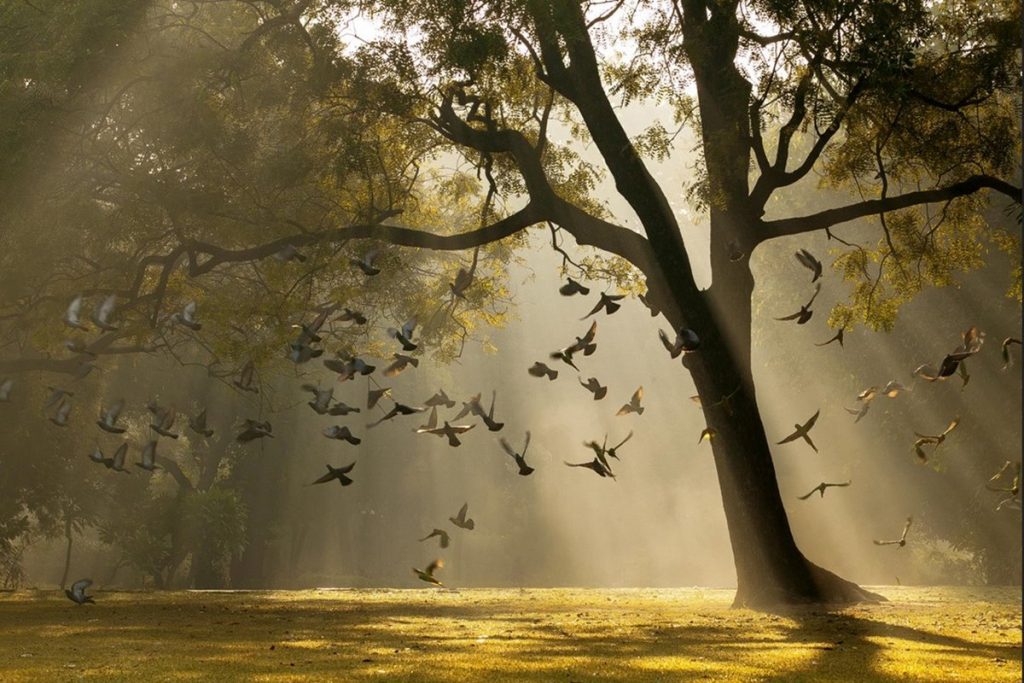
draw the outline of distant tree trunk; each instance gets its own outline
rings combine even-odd
[[[73,527],[72,520],[70,517],[65,520],[65,526],[66,550],[64,566],[62,576],[60,582],[60,589],[64,590],[67,584],[70,568],[72,554],[73,538]]]

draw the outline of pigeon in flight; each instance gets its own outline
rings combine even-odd
[[[361,270],[365,275],[370,276],[378,275],[381,271],[379,268],[375,267],[374,263],[379,253],[379,250],[373,249],[360,258],[350,258],[349,262]]]
[[[534,472],[534,468],[528,466],[525,460],[525,455],[530,443],[531,433],[526,430],[525,437],[525,442],[521,453],[514,450],[503,437],[498,440],[500,444],[507,454],[513,458],[519,470],[518,474],[522,476],[527,476]]]
[[[473,530],[475,527],[475,521],[471,518],[467,518],[468,508],[468,503],[464,503],[455,517],[450,517],[449,519],[452,523],[454,525],[465,530]]]
[[[197,305],[195,301],[189,301],[180,312],[176,312],[171,319],[176,323],[184,326],[194,331],[200,331],[203,325],[196,320],[196,311]]]
[[[65,589],[65,595],[73,602],[79,605],[88,604],[95,604],[93,596],[86,595],[86,589],[92,585],[92,579],[85,578],[74,582],[70,589]]]
[[[634,413],[639,415],[643,413],[645,409],[641,404],[641,401],[643,397],[643,388],[641,385],[633,394],[629,402],[623,405],[616,414],[618,416]]]
[[[233,381],[234,386],[243,391],[255,393],[259,393],[259,389],[254,386],[254,373],[255,369],[253,361],[249,359],[243,367],[240,372],[239,378]]]
[[[413,431],[417,433],[425,433],[436,428],[438,423],[437,412],[437,407],[432,405],[426,424],[425,424]]]
[[[247,443],[260,438],[269,437],[273,438],[272,427],[269,421],[259,422],[248,418],[244,420],[242,432],[237,435],[236,440],[241,443]]]
[[[624,299],[626,295],[609,295],[601,292],[599,301],[591,311],[580,319],[585,319],[604,309],[608,316],[614,313],[622,306],[617,301]]]
[[[409,352],[415,350],[419,346],[412,341],[413,334],[417,323],[415,317],[404,323],[400,329],[389,328],[386,333],[392,338],[396,339],[401,345],[403,350]]]
[[[207,427],[207,412],[205,408],[202,411],[194,417],[190,416],[188,417],[189,426],[194,432],[208,438],[212,436],[215,431]]]
[[[150,440],[143,448],[141,452],[141,462],[134,463],[136,466],[147,471],[152,472],[161,468],[155,464],[157,443],[156,440]]]
[[[356,374],[365,376],[372,374],[377,367],[369,364],[357,357],[350,357],[344,356],[339,351],[337,359],[328,359],[323,362],[324,366],[331,371],[339,373],[338,381],[342,382],[350,380],[354,378]]]
[[[329,482],[336,479],[342,487],[352,484],[353,480],[346,475],[354,468],[355,462],[346,466],[335,468],[330,465],[326,465],[328,472],[313,482],[312,485],[320,484]]]
[[[665,348],[669,351],[671,358],[676,359],[683,353],[690,353],[695,351],[699,348],[700,342],[698,335],[692,330],[688,328],[681,328],[677,333],[674,341],[670,340],[666,332],[660,329],[658,330],[659,338]]]
[[[586,296],[590,293],[590,289],[582,285],[571,278],[567,278],[567,282],[559,288],[559,293],[564,296],[572,296],[578,294]]]
[[[112,294],[104,299],[99,308],[95,309],[92,316],[92,322],[101,330],[110,332],[120,329],[111,323],[111,319],[113,316],[116,304],[116,295]]]
[[[292,342],[289,346],[289,351],[287,356],[294,364],[303,364],[312,359],[322,356],[324,352],[323,349],[314,348],[310,346]]]
[[[119,399],[106,409],[101,409],[100,414],[100,418],[96,424],[103,430],[110,433],[119,434],[125,433],[126,429],[117,425],[118,418],[124,407],[125,403],[124,399]]]
[[[353,445],[357,445],[361,443],[361,439],[353,435],[348,426],[334,425],[323,429],[322,432],[325,437],[336,440],[343,440]]]
[[[574,343],[564,349],[560,352],[566,356],[571,360],[572,356],[577,353],[582,352],[584,356],[590,356],[595,352],[597,347],[595,341],[597,329],[597,321],[594,321],[582,337],[577,336]],[[557,356],[552,354],[553,358]]]
[[[457,435],[467,432],[476,426],[474,425],[452,425],[445,420],[442,427],[434,427],[426,429],[421,428],[416,430],[419,433],[427,433],[439,436],[446,436],[451,447],[458,447],[461,443]]]
[[[368,388],[367,405],[368,410],[373,409],[383,397],[391,398],[391,389],[387,387],[379,387],[375,389]]]
[[[63,317],[63,321],[67,326],[85,331],[89,329],[86,325],[82,323],[80,319],[83,300],[83,296],[78,294],[71,302],[65,312]]]
[[[4,378],[0,383],[0,402],[9,402],[14,383],[14,380],[10,378]]]
[[[906,545],[906,536],[912,524],[913,518],[911,515],[906,520],[901,536],[898,540],[889,540],[885,541],[873,540],[873,544],[880,546],[895,545],[901,548]]]
[[[104,465],[108,469],[119,472],[130,474],[129,470],[125,468],[125,463],[128,447],[127,443],[122,443],[115,452],[113,457],[109,458],[104,457],[101,449],[97,446],[92,454],[88,455],[91,461]]]
[[[616,445],[607,449],[606,452],[608,456],[616,459],[620,459],[617,453],[618,450],[633,437],[633,433],[631,430],[628,435],[620,442]]]
[[[289,243],[287,244],[274,254],[274,258],[282,262],[298,261],[299,263],[307,261],[307,257],[300,252],[294,245]]]
[[[437,559],[432,562],[423,570],[413,568],[412,570],[417,577],[424,582],[443,587],[443,584],[434,575],[438,569],[443,568],[444,564],[441,559]]]
[[[318,334],[325,323],[332,308],[326,308],[320,312],[313,322],[309,324],[301,323],[292,325],[293,328],[299,328],[300,332],[298,337],[293,345],[303,347],[313,343],[318,343],[322,341],[322,337]]]
[[[593,394],[593,400],[601,400],[607,395],[607,386],[602,386],[596,377],[589,377],[586,383],[579,379],[581,385]]]
[[[833,337],[824,342],[814,344],[817,346],[825,346],[830,344],[837,341],[842,348],[844,344],[844,336],[845,330],[844,328],[840,328]]]
[[[1013,365],[1013,359],[1009,348],[1012,344],[1021,345],[1021,340],[1015,338],[1009,337],[1004,339],[1001,345],[1001,353],[1003,361],[1002,370],[1005,370]]]
[[[657,317],[660,313],[659,309],[652,303],[649,297],[645,294],[641,294],[637,296],[641,302],[649,311],[651,317]]]
[[[405,416],[421,412],[425,409],[407,406],[401,403],[395,402],[391,410],[378,420],[366,426],[369,428],[375,427],[385,421],[389,421],[400,415]]]
[[[65,400],[74,396],[74,393],[65,389],[47,386],[51,393],[43,407],[44,412],[50,408],[59,404]]]
[[[816,283],[815,291],[810,300],[804,305],[802,305],[799,311],[791,315],[777,318],[774,320],[781,321],[785,321],[796,320],[797,324],[803,325],[810,320],[813,314],[811,307],[818,294],[820,293],[821,287],[821,283]]]
[[[698,440],[698,445],[706,440],[710,442],[716,435],[718,433],[712,428],[704,428],[701,433]]]
[[[933,454],[935,449],[944,442],[946,438],[958,425],[960,421],[960,417],[958,416],[953,419],[942,433],[938,435],[925,435],[915,432],[915,436],[918,437],[914,444],[915,452],[919,460],[923,463],[928,462],[928,457],[923,448],[924,444],[933,444]]]
[[[903,385],[896,380],[889,380],[880,392],[883,395],[890,398],[896,398],[901,391],[911,392],[911,388]]]
[[[816,422],[820,414],[820,408],[807,422],[802,425],[798,424],[794,425],[794,432],[776,444],[780,445],[791,442],[801,438],[816,452],[819,451],[809,436],[809,432]]]
[[[800,264],[811,271],[813,275],[812,279],[812,283],[818,280],[822,274],[822,266],[821,262],[805,249],[801,249],[794,254]]]
[[[438,537],[440,548],[448,548],[450,543],[450,537],[447,531],[435,528],[425,537],[418,540],[422,542],[434,537]]]
[[[844,408],[847,412],[851,414],[856,416],[854,421],[856,425],[861,419],[865,416],[869,410],[870,406],[870,402],[863,402],[859,409]]]
[[[176,412],[173,408],[162,409],[155,414],[156,419],[151,423],[150,427],[158,434],[173,439],[177,439],[180,435],[170,430],[172,430],[176,417]]]
[[[330,409],[334,391],[333,388],[321,389],[320,387],[306,383],[301,386],[302,389],[312,393],[315,398],[307,403],[317,414],[322,415],[328,414]]]
[[[923,364],[914,370],[913,374],[927,381],[932,382],[943,380],[960,371],[965,387],[969,380],[964,361],[979,351],[984,343],[985,334],[973,326],[962,333],[962,343],[951,353],[944,358],[937,370],[927,364]]]
[[[1002,468],[993,476],[989,479],[989,483],[986,484],[986,488],[991,491],[998,492],[1005,492],[1017,496],[1021,490],[1019,485],[1021,470],[1021,462],[1011,463],[1011,461],[1006,461]],[[1014,474],[1011,483],[1008,487],[994,487],[991,484],[999,480],[1009,471],[1012,466],[1014,470]]]
[[[368,321],[364,314],[359,311],[347,308],[343,308],[342,313],[338,318],[339,321],[344,322],[352,322],[356,325],[365,325]]]
[[[607,458],[607,435],[606,435],[602,444],[598,445],[596,441],[584,442],[584,446],[593,450],[597,459],[604,468],[610,472],[611,472],[611,468]]]
[[[344,416],[350,413],[357,413],[361,412],[361,408],[349,406],[343,402],[337,401],[331,406],[327,412],[328,415],[335,416]]]
[[[464,293],[471,285],[473,281],[473,277],[472,273],[464,268],[460,268],[453,282],[448,285],[453,296],[460,299],[465,299]]]
[[[456,401],[450,399],[443,389],[439,389],[431,398],[424,402],[424,406],[433,407],[443,406],[446,408],[451,408],[456,405]]]
[[[812,496],[815,492],[819,493],[821,498],[823,498],[826,489],[832,487],[847,487],[851,485],[852,481],[848,481],[844,483],[832,483],[822,482],[806,494],[797,498],[800,500],[806,500]]]
[[[58,426],[63,427],[67,426],[68,419],[72,406],[71,402],[65,398],[62,398],[60,403],[57,408],[55,414],[49,418],[51,422]]]
[[[384,377],[393,377],[399,374],[409,366],[416,368],[419,364],[419,359],[397,353],[393,353],[394,360],[383,372]]]
[[[535,362],[528,370],[528,374],[535,377],[547,377],[551,381],[555,380],[558,375],[558,371],[550,368],[545,364],[541,362]]]
[[[599,458],[595,457],[592,461],[581,463],[573,463],[565,462],[566,465],[570,467],[579,467],[589,469],[593,471],[603,478],[608,477],[615,479],[615,476],[607,466],[601,462]]]
[[[492,400],[488,411],[484,413],[478,394],[472,406],[473,413],[481,419],[490,431],[494,432],[499,431],[504,427],[504,423],[494,421],[494,415],[496,399],[496,390],[492,390]]]

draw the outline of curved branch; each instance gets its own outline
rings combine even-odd
[[[982,189],[990,189],[1006,196],[1016,203],[1021,204],[1021,189],[1001,179],[986,175],[975,175],[946,187],[912,192],[880,199],[868,200],[799,217],[762,222],[758,237],[759,242],[773,238],[804,233],[828,228],[835,225],[871,215],[908,208],[914,206],[944,201],[971,194]]]

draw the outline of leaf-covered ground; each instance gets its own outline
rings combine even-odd
[[[1021,589],[935,588],[881,588],[891,602],[830,612],[812,608],[782,617],[729,608],[732,591],[640,589],[604,590],[397,590],[240,592],[96,593],[97,604],[78,607],[55,592],[0,593],[0,681],[122,680],[127,681],[185,680],[574,681],[609,680],[847,681],[896,680],[1021,681]]]

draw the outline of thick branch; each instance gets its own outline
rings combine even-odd
[[[881,199],[868,200],[800,217],[762,222],[758,242],[773,238],[815,231],[867,216],[935,202],[945,201],[974,193],[982,189],[990,189],[1005,195],[1017,203],[1021,204],[1021,189],[1000,179],[985,175],[976,175],[946,187],[912,192]]]

